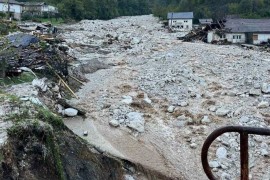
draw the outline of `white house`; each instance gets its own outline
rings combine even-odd
[[[59,10],[55,7],[47,4],[48,3],[42,2],[26,2],[24,3],[23,12],[29,12],[34,14],[51,13],[57,13],[58,11]]]
[[[9,11],[13,18],[17,20],[20,20],[21,18],[21,16],[23,8],[23,3],[15,1],[16,0],[9,0],[9,2],[8,4],[8,0],[0,0],[0,12],[5,12],[5,13]]]
[[[193,21],[194,15],[193,17],[193,12],[170,12],[167,14],[168,24],[169,28],[176,31],[188,31],[192,30],[193,26]]]
[[[259,44],[270,41],[270,19],[241,19],[237,18],[239,19],[227,19],[225,23],[224,22],[225,29],[228,31],[223,35],[217,35],[214,31],[210,31],[208,34],[208,42],[216,41],[225,39],[229,42],[234,43],[244,43],[255,44]]]

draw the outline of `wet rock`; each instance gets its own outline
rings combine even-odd
[[[218,159],[222,159],[227,157],[227,150],[223,147],[219,147],[216,152],[216,155]]]
[[[118,127],[120,124],[118,120],[113,119],[113,120],[110,121],[109,124],[114,127]]]
[[[144,125],[145,121],[143,117],[143,114],[141,113],[135,112],[131,112],[126,115],[127,121],[127,126],[141,133],[145,132],[144,131]]]
[[[231,111],[227,109],[226,109],[222,107],[222,108],[217,109],[216,114],[218,116],[225,116]]]
[[[72,108],[68,108],[64,110],[64,115],[71,117],[77,116],[78,112],[78,110]]]
[[[269,107],[269,103],[267,101],[263,101],[259,103],[257,107],[260,108],[265,108]]]

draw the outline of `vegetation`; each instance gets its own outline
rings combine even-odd
[[[196,18],[222,18],[228,14],[237,14],[245,18],[253,18],[270,17],[270,0],[109,0],[58,0],[60,1],[52,0],[44,0],[48,3],[57,6],[59,9],[61,16],[66,19],[73,19],[77,20],[86,19],[108,19],[113,18],[119,16],[148,14],[152,13],[157,16],[165,18],[168,11],[193,11]],[[30,1],[38,1],[36,0],[27,0]],[[25,0],[19,0],[22,1],[27,1]]]
[[[65,19],[73,19],[77,20],[86,19],[110,19],[119,16],[134,15],[149,14],[151,13],[150,4],[150,0],[94,0],[57,0],[59,1],[53,0],[44,0],[48,3],[58,7],[61,16]],[[38,0],[28,0],[29,1],[34,1],[38,2]],[[27,0],[25,0],[17,0],[23,2]]]
[[[154,14],[157,16],[165,17],[166,12],[173,11],[193,11],[196,18],[207,18],[211,17],[216,19],[217,18],[221,19],[222,18],[229,14],[236,14],[244,18],[255,18],[270,17],[270,0],[166,0],[168,1],[162,0],[156,0],[156,2],[152,9]]]

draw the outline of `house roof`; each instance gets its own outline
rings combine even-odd
[[[193,17],[193,12],[169,12],[167,15],[167,19],[193,19],[194,15]]]
[[[209,24],[213,23],[213,20],[211,19],[199,19],[200,24]]]
[[[227,19],[225,23],[225,28],[230,29],[232,33],[233,32],[240,33],[240,32],[244,33],[253,32],[270,32],[270,19]]]
[[[25,3],[14,1],[16,0],[9,0],[10,5],[11,4],[15,4],[22,5]],[[7,3],[7,0],[0,0],[0,3]]]
[[[25,2],[24,5],[29,6],[39,6],[46,5],[46,3],[44,2]]]

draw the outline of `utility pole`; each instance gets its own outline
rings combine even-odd
[[[8,0],[6,1],[7,7],[7,18],[9,21],[10,17],[10,0]]]

